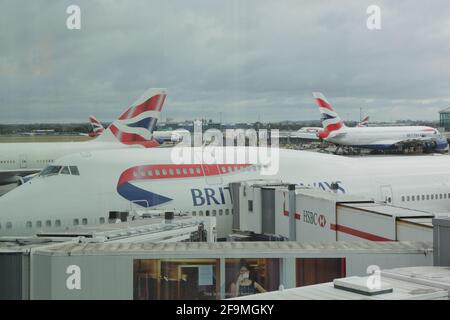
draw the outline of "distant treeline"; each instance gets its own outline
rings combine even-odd
[[[0,134],[21,134],[35,131],[36,130],[54,130],[55,134],[87,133],[92,130],[89,123],[36,123],[34,124],[0,124]],[[205,121],[203,124],[203,131],[211,128],[218,129],[238,128],[245,129],[278,129],[281,131],[294,131],[304,127],[321,127],[321,121],[312,120],[310,121],[286,121],[274,123],[264,123],[260,122],[250,123],[222,124]],[[168,130],[185,129],[192,131],[192,123],[184,122],[180,123],[160,123],[158,130]],[[403,120],[391,124],[404,125],[423,125],[435,127],[439,126],[439,121],[419,121]],[[357,121],[345,121],[346,125],[351,127],[356,125]],[[375,123],[369,121],[369,126],[388,125],[385,123]],[[103,123],[104,127],[107,127],[108,123]]]
[[[85,123],[57,124],[49,124],[51,123],[41,124],[37,123],[35,124],[0,124],[0,134],[21,134],[35,131],[36,130],[53,130],[57,134],[83,133],[87,133],[91,131],[91,126]]]

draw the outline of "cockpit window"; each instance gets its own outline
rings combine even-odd
[[[54,175],[58,174],[62,167],[63,166],[58,166],[50,165],[43,169],[41,173],[40,172],[40,176],[45,176]]]
[[[70,166],[70,170],[72,175],[79,175],[79,171],[77,166]]]
[[[79,171],[77,166],[62,166],[50,165],[45,168],[41,171],[40,176],[44,177],[52,175],[62,174],[67,175],[79,175]]]
[[[70,174],[69,167],[65,166],[61,169],[61,172],[59,173],[68,175]]]

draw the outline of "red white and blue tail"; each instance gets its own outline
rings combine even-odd
[[[368,127],[369,120],[369,116],[365,116],[361,121],[361,122],[357,124],[357,127]]]
[[[321,92],[313,92],[313,95],[320,112],[321,112],[322,116],[321,121],[322,119],[322,124],[325,132],[330,133],[339,130],[345,126],[343,122],[332,106],[324,96]]]
[[[104,129],[103,125],[98,120],[96,117],[91,115],[89,118],[89,121],[92,127],[92,135],[90,134],[92,136],[96,137],[103,133]]]
[[[159,118],[167,95],[165,89],[152,89],[154,88],[148,90],[136,101],[115,121],[96,139],[96,141],[105,142],[119,141],[121,143],[131,145],[141,145],[145,147],[152,147],[159,144],[153,139],[153,132],[156,126],[157,121]]]

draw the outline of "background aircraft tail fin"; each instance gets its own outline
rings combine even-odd
[[[158,89],[152,88],[148,90],[123,113],[121,114],[119,118],[108,126],[108,128],[94,141],[105,142],[110,142],[119,141],[120,143],[132,145],[138,144],[146,147],[153,146],[154,143],[158,144],[153,138],[153,132],[160,115],[167,95],[165,89]]]
[[[361,121],[362,122],[358,123],[357,127],[368,127],[369,120],[369,116],[365,116]]]
[[[103,133],[104,129],[103,125],[98,120],[96,117],[91,115],[90,117],[89,115],[89,121],[92,127],[92,136],[98,136]]]
[[[330,133],[330,132],[339,130],[345,126],[343,122],[332,106],[321,92],[313,92],[313,96],[320,111],[322,116],[321,120],[324,131]]]

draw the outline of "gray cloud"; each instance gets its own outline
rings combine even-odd
[[[2,1],[0,16],[0,97],[1,123],[21,122],[84,121],[90,113],[105,121],[113,119],[148,87],[166,87],[170,91],[163,115],[181,120],[201,117],[218,119],[220,111],[225,121],[256,121],[259,116],[265,121],[318,119],[319,115],[310,96],[312,91],[322,91],[336,107],[343,118],[358,119],[360,106],[375,121],[406,119],[437,119],[437,111],[450,105],[450,6],[447,1],[340,1],[332,4],[328,1],[209,1],[205,0],[183,1],[35,1]],[[371,4],[380,5],[382,12],[382,31],[369,31],[366,27],[366,7]],[[72,31],[66,28],[66,9],[71,3],[81,6],[82,30]]]

